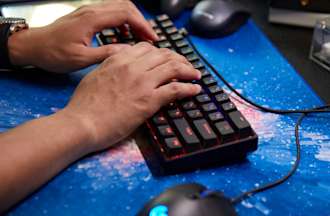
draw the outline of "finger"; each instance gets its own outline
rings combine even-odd
[[[144,22],[139,25],[136,25],[136,22],[132,22],[130,21],[135,21],[133,16],[129,20],[128,25],[129,23],[132,27],[134,32],[143,39],[155,41],[159,40],[159,37],[151,26],[145,19],[141,12],[137,9],[135,5],[133,3],[133,7],[132,9],[134,14],[134,12],[136,13],[136,17],[139,17],[140,20]]]
[[[159,86],[169,82],[173,80],[173,79],[182,80],[199,80],[201,77],[201,72],[197,70],[190,66],[189,65],[174,61],[170,61],[150,71],[150,78],[154,81],[156,86]]]
[[[160,87],[155,90],[155,102],[161,106],[164,106],[176,100],[179,100],[186,97],[191,97],[197,95],[201,90],[201,86],[197,84],[185,83],[175,82],[171,82],[171,83],[164,85]]]
[[[130,47],[132,46],[125,44],[112,44],[110,45],[106,45],[99,47],[96,48],[92,47],[86,47],[83,52],[86,59],[86,64],[90,65],[93,64],[102,62],[105,59],[113,55]]]
[[[139,69],[143,71],[146,71],[151,70],[156,67],[169,61],[174,60],[178,63],[180,62],[184,64],[190,65],[192,68],[192,65],[182,56],[168,49],[164,48],[165,49],[156,49],[151,52],[147,53],[136,60],[136,65],[139,65]]]
[[[143,39],[155,41],[159,39],[157,35],[152,28],[144,18],[143,16],[132,2],[128,1],[123,1],[121,2],[115,4],[117,5],[108,3],[102,4],[98,7],[104,7],[101,9],[97,9],[100,16],[94,17],[95,27],[96,27],[95,31],[97,32],[110,27],[120,26],[124,24],[129,24],[137,35]]]
[[[133,46],[132,46],[128,49],[126,49],[114,56],[113,57],[116,61],[120,61],[121,63],[125,63],[134,61],[134,62],[140,57],[146,54],[147,53],[151,52],[157,48],[153,46],[149,43],[145,42],[141,42],[137,44]]]

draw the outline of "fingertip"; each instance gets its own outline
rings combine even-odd
[[[158,41],[159,40],[159,36],[153,31],[152,32],[152,37],[153,41]]]
[[[194,86],[196,94],[199,94],[200,93],[202,89],[200,85],[198,84],[194,84]]]
[[[200,80],[202,76],[202,75],[200,71],[198,70],[196,70],[197,78],[195,79]]]

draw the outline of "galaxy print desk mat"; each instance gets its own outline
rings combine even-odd
[[[287,173],[295,159],[296,152],[295,148],[294,127],[298,115],[283,116],[261,112],[237,99],[235,95],[231,95],[235,103],[255,129],[259,137],[259,145],[258,150],[249,155],[246,162],[188,173],[162,177],[154,177],[149,170],[138,148],[134,139],[127,139],[114,147],[101,153],[84,158],[73,164],[38,191],[14,208],[8,215],[107,215],[122,216],[135,215],[146,202],[167,188],[181,183],[198,182],[211,188],[221,190],[229,197],[233,197],[252,188],[277,179]],[[324,104],[253,22],[249,21],[239,32],[222,39],[204,39],[192,36],[193,42],[201,52],[239,92],[256,102],[265,106],[282,109],[301,109]],[[240,203],[236,208],[239,215],[330,215],[330,114],[314,114],[304,119],[300,132],[302,151],[301,163],[295,175],[284,184],[256,195]],[[94,67],[62,77],[38,74],[32,76],[22,75],[0,74],[0,125],[1,133],[26,121],[53,113],[65,106],[81,77]],[[184,14],[175,24],[179,27],[185,24],[189,15]]]

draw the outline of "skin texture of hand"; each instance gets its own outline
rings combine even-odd
[[[8,46],[10,58],[13,64],[19,66],[32,65],[51,72],[65,73],[74,71],[102,61],[123,48],[128,46],[123,44],[109,45],[96,48],[91,47],[92,38],[98,32],[106,28],[121,26],[128,23],[137,36],[144,40],[157,40],[157,36],[142,15],[131,1],[125,0],[110,0],[101,3],[83,7],[59,19],[53,23],[45,27],[39,28],[34,28],[16,33],[9,37]]]
[[[127,136],[148,118],[150,117],[163,106],[168,104],[174,100],[195,95],[200,92],[201,86],[189,83],[175,82],[171,82],[172,79],[187,80],[200,79],[201,75],[199,71],[194,69],[192,65],[182,56],[167,49],[158,49],[147,43],[143,42],[131,47],[125,49],[109,58],[92,73],[88,75],[82,80],[65,111],[73,115],[82,120],[92,134],[95,145],[91,147],[91,152],[103,149],[121,140]]]
[[[142,123],[156,112],[163,106],[175,100],[195,95],[200,92],[201,87],[193,84],[180,82],[172,80],[185,80],[200,79],[201,75],[185,58],[167,49],[157,49],[145,41],[134,46],[126,48],[108,58],[96,69],[85,77],[78,86],[69,103],[64,109],[50,116],[31,121],[0,135],[0,215],[13,205],[44,184],[70,164],[87,154],[108,148],[126,137]]]

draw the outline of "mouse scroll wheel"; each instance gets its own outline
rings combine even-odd
[[[193,199],[200,199],[208,197],[217,196],[217,198],[220,194],[221,195],[223,194],[216,191],[212,190],[204,190],[199,193],[192,194],[191,197]]]

